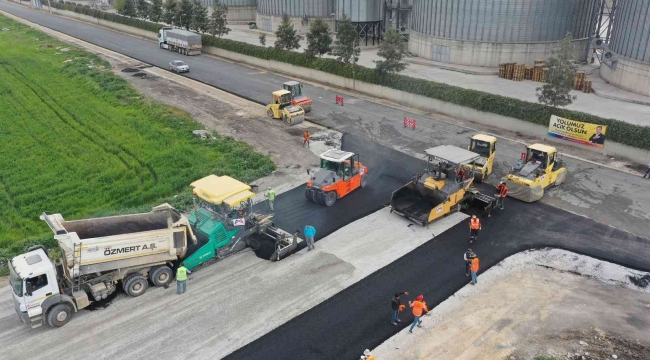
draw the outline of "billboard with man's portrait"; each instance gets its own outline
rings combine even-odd
[[[549,136],[557,138],[603,149],[605,143],[606,137],[607,126],[604,125],[588,123],[559,117],[552,114],[549,124],[548,133]]]

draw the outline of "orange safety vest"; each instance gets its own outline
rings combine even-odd
[[[366,356],[365,359],[366,360],[375,360],[375,356],[373,355],[368,355],[370,356]]]
[[[424,301],[417,301],[417,300],[413,302],[413,304],[412,308],[413,308],[412,312],[414,316],[422,316],[422,312],[423,308],[427,313],[429,310]]]
[[[470,271],[474,272],[478,272],[479,268],[479,259],[476,257],[471,260],[470,269]]]
[[[481,228],[480,222],[478,218],[474,219],[473,217],[471,220],[470,218],[470,229],[475,230],[477,230]]]
[[[305,131],[304,136],[304,141],[309,141],[310,139],[310,135],[308,131]]]

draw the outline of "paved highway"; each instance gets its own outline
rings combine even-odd
[[[650,241],[610,226],[614,225],[639,234],[646,234],[650,201],[646,183],[635,177],[582,162],[569,160],[570,182],[548,194],[545,201],[591,217],[596,221],[540,203],[526,204],[509,199],[504,210],[485,220],[479,243],[474,248],[481,258],[483,271],[509,255],[531,248],[550,246],[563,248],[643,270],[650,270]],[[399,329],[390,325],[388,304],[392,293],[403,290],[424,294],[430,305],[436,305],[466,284],[461,256],[467,245],[467,225],[461,224],[427,244],[231,355],[231,359],[356,359],[365,348],[372,348],[395,333]],[[362,161],[370,166],[371,186],[344,199],[333,208],[325,208],[306,202],[301,187],[280,195],[276,201],[278,225],[288,229],[303,226],[305,222],[314,222],[322,236],[353,220],[378,209],[389,201],[390,192],[410,178],[412,172],[421,166],[420,161],[377,143],[417,152],[427,147],[444,143],[463,145],[470,134],[466,129],[431,118],[421,120],[420,130],[413,131],[401,129],[400,119],[406,116],[418,117],[378,103],[347,97],[344,109],[331,104],[334,93],[324,88],[307,86],[306,91],[315,101],[313,117],[319,122],[346,131],[342,148],[360,153]],[[155,43],[0,2],[0,8],[37,23],[163,68],[177,56],[159,49]],[[185,59],[193,69],[189,76],[258,101],[266,101],[286,78],[204,56]],[[502,172],[521,150],[521,145],[500,139],[498,167]],[[394,231],[408,231],[406,227]]]

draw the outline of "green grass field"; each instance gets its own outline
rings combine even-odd
[[[96,56],[63,43],[0,15],[0,28],[10,29],[0,32],[0,216],[0,262],[24,250],[25,246],[38,242],[53,246],[51,232],[38,216],[44,211],[60,213],[68,220],[149,207],[171,199],[180,192],[186,200],[190,182],[208,174],[229,175],[243,181],[250,181],[269,174],[276,167],[268,157],[256,153],[249,145],[221,136],[215,141],[198,140],[190,132],[203,127],[186,114],[144,98],[123,79],[113,74],[108,63]]]

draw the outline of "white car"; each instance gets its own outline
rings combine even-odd
[[[170,62],[170,71],[173,71],[177,73],[185,72],[189,72],[189,66],[182,61],[178,60],[177,60]]]

